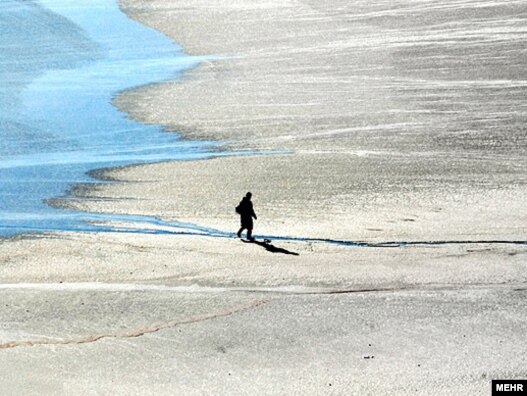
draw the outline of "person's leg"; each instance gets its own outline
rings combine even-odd
[[[252,236],[252,228],[247,228],[247,239],[250,240],[254,240],[254,238]]]
[[[242,234],[241,236],[242,232],[245,228],[242,226],[239,230],[237,234],[237,235],[240,239],[242,236]]]

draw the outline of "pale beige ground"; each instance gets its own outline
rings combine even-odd
[[[116,98],[116,104],[136,119],[166,126],[189,137],[231,141],[233,145],[245,147],[314,148],[336,151],[351,149],[383,149],[417,152],[469,151],[476,150],[524,153],[525,141],[522,124],[525,120],[525,32],[523,28],[523,1],[471,2],[431,1],[350,2],[345,0],[327,2],[316,0],[213,1],[121,0],[122,9],[133,18],[164,33],[182,45],[186,53],[197,55],[219,55],[233,58],[207,62],[188,73],[182,81],[163,83],[132,90]]]
[[[113,212],[146,213],[232,231],[238,226],[232,209],[246,191],[252,191],[260,218],[256,230],[266,234],[358,240],[394,240],[525,239],[526,227],[527,144],[525,130],[527,75],[523,67],[526,34],[522,26],[521,2],[400,1],[375,3],[339,1],[213,1],[121,0],[122,9],[134,18],[161,31],[182,45],[186,52],[196,55],[227,55],[231,58],[206,61],[179,80],[126,91],[115,100],[116,105],[141,122],[161,124],[190,138],[219,140],[233,147],[248,149],[268,148],[291,150],[290,156],[264,156],[135,167],[108,174],[120,180],[135,182],[101,188],[78,196],[113,200],[75,203],[74,207]]]
[[[66,233],[4,242],[0,250],[0,284],[34,282],[52,283],[67,282],[132,282],[176,286],[199,285],[209,287],[280,287],[293,286],[359,290],[363,288],[372,289],[393,288],[452,287],[462,285],[488,285],[510,283],[515,285],[526,281],[527,253],[524,246],[483,244],[479,245],[455,245],[396,248],[344,247],[318,243],[274,242],[275,246],[300,255],[269,252],[261,246],[236,240],[205,236],[137,235],[109,233],[83,235]]]
[[[464,164],[456,169],[450,169],[440,161],[423,160],[424,168],[419,167],[420,159],[403,156],[387,159],[381,156],[359,156],[352,154],[335,153],[326,157],[303,153],[292,155],[275,155],[219,158],[208,160],[158,164],[121,169],[104,173],[122,182],[75,189],[73,197],[56,202],[77,209],[115,213],[128,213],[158,216],[171,221],[188,222],[229,232],[238,231],[239,220],[233,209],[248,189],[254,193],[253,200],[258,217],[255,230],[257,235],[321,238],[354,241],[408,241],[523,240],[526,232],[527,212],[525,205],[525,189],[519,182],[525,175],[504,173],[496,179],[489,169],[492,165],[491,161],[483,161],[480,169]],[[470,181],[476,173],[480,179],[477,184]]]
[[[175,290],[131,290],[84,288],[65,290],[56,285],[46,290],[37,288],[23,290],[9,289],[0,291],[3,303],[10,307],[0,307],[4,330],[19,340],[34,341],[46,336],[50,345],[20,346],[0,350],[1,383],[4,394],[21,395],[289,395],[400,395],[415,394],[448,396],[455,394],[489,395],[490,378],[510,378],[525,377],[525,357],[526,305],[521,303],[526,290],[497,287],[468,288],[464,291],[427,290],[331,295],[245,293],[241,294],[197,292],[185,295]],[[78,342],[101,334],[106,336],[94,342]]]
[[[412,393],[446,395],[465,393],[487,395],[491,378],[520,378],[526,374],[525,319],[526,250],[521,246],[469,245],[401,248],[347,248],[318,243],[276,243],[300,256],[269,253],[260,246],[231,239],[105,233],[48,235],[4,242],[0,250],[0,369],[0,382],[4,395],[177,395],[332,394],[404,395]]]
[[[74,188],[72,198],[56,201],[60,205],[103,212],[149,214],[174,222],[184,221],[231,232],[238,226],[234,208],[245,191],[252,190],[258,215],[256,234],[343,239],[351,241],[406,241],[525,240],[527,219],[525,119],[525,35],[521,1],[400,1],[372,2],[273,1],[123,0],[120,5],[134,18],[158,29],[182,44],[186,52],[199,55],[229,55],[230,59],[207,61],[180,80],[133,90],[115,99],[116,105],[141,121],[158,123],[192,138],[228,141],[230,147],[286,149],[291,155],[237,157],[132,167],[103,173],[124,183]],[[490,379],[527,377],[525,290],[527,265],[525,245],[471,243],[391,248],[354,248],[309,242],[272,242],[277,247],[300,255],[273,253],[260,246],[225,237],[104,233],[82,235],[67,233],[0,242],[0,390],[12,395],[115,395],[396,394],[490,394]]]

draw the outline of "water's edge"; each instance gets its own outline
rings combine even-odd
[[[16,76],[21,82],[18,92],[23,109],[11,116],[8,99],[4,99],[0,111],[1,125],[15,124],[10,118],[35,126],[36,144],[28,148],[22,132],[13,133],[12,146],[2,147],[1,177],[6,185],[3,195],[17,199],[2,199],[0,233],[4,240],[29,236],[33,233],[64,231],[110,231],[109,227],[99,225],[105,221],[129,221],[152,224],[159,221],[150,217],[116,215],[75,211],[54,203],[71,198],[71,191],[78,187],[89,188],[101,183],[100,176],[118,168],[178,160],[200,159],[228,155],[247,155],[253,152],[229,152],[218,142],[187,140],[158,126],[143,125],[131,119],[113,105],[113,99],[122,92],[160,82],[178,80],[184,72],[196,67],[205,58],[186,56],[174,42],[162,34],[129,18],[119,7],[115,0],[94,0],[88,5],[78,5],[72,0],[41,0],[37,3],[26,4],[16,0],[9,0],[0,11],[0,23],[14,31],[12,40],[30,54],[33,47],[49,46],[49,42],[61,42],[61,34],[69,36],[73,30],[80,38],[51,61],[40,73],[17,75],[7,61],[6,81]],[[42,44],[30,36],[28,41],[18,42],[20,34],[12,24],[12,13],[30,25],[31,18],[47,17],[40,35],[44,37]],[[98,56],[88,57],[80,65],[77,59],[90,40]],[[30,57],[22,58],[22,66],[35,61]],[[57,20],[64,24],[57,27]]]

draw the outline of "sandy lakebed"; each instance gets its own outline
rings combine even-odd
[[[116,182],[74,187],[69,196],[54,201],[54,205],[93,212],[144,215],[203,227],[194,235],[122,233],[52,233],[2,241],[0,250],[1,386],[8,394],[127,395],[219,394],[232,395],[277,394],[319,395],[490,394],[491,378],[527,378],[527,207],[527,132],[526,15],[523,1],[297,1],[120,0],[120,7],[128,16],[169,36],[190,54],[215,56],[176,80],[131,89],[114,98],[114,104],[136,121],[160,126],[194,140],[218,140],[226,148],[259,154],[131,166],[100,171],[98,177]],[[255,235],[272,238],[275,249],[226,236],[239,228],[234,208],[246,191],[252,191],[257,215]],[[224,234],[209,235],[208,228]]]

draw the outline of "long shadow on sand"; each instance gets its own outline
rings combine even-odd
[[[255,240],[251,241],[242,239],[242,242],[246,243],[250,243],[258,245],[262,247],[268,251],[274,253],[279,253],[291,255],[299,256],[299,253],[293,252],[286,249],[277,247],[268,242],[259,241]]]

